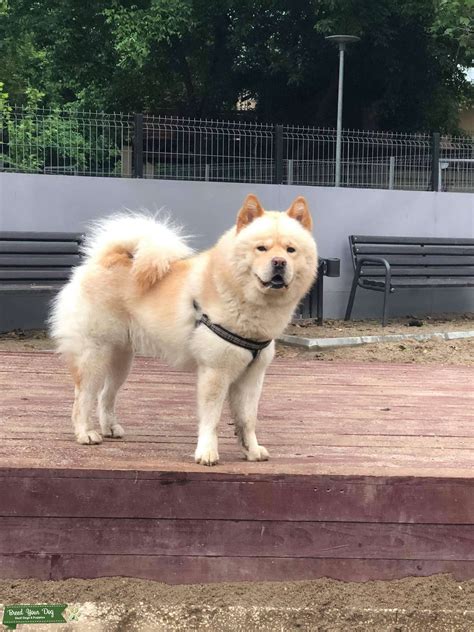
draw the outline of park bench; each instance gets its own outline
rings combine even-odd
[[[474,238],[436,238],[350,235],[349,240],[352,259],[355,271],[345,316],[345,320],[350,320],[357,288],[359,287],[384,293],[382,325],[387,323],[388,296],[396,290],[406,288],[416,289],[423,288],[451,288],[474,287]]]
[[[68,279],[71,273],[71,269],[79,263],[81,257],[79,249],[84,236],[80,233],[60,232],[0,232],[0,292],[50,292],[60,289]]]
[[[79,263],[81,258],[80,247],[84,237],[82,233],[28,232],[0,232],[0,292],[53,292],[59,290],[70,277],[71,269]],[[339,259],[319,259],[318,268],[318,279],[300,308],[300,316],[307,318],[316,318],[320,324],[323,319],[323,306],[324,276],[339,277]]]

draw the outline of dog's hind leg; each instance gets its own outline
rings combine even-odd
[[[229,387],[229,401],[231,412],[235,426],[235,432],[246,459],[250,461],[263,461],[268,460],[269,454],[265,447],[259,445],[256,435],[257,412],[265,374],[266,365],[262,366],[259,361],[251,365],[241,377]]]
[[[69,357],[69,364],[75,383],[75,398],[72,413],[72,420],[77,441],[82,444],[97,444],[102,442],[102,435],[94,429],[94,417],[98,396],[105,383],[111,354],[110,346],[101,347],[93,345],[84,348],[81,352]]]
[[[131,347],[114,347],[111,352],[109,359],[109,365],[106,373],[105,384],[99,396],[98,405],[98,410],[99,420],[103,436],[117,438],[122,438],[124,435],[124,431],[121,425],[117,421],[115,415],[115,402],[117,394],[120,388],[125,381],[129,373],[133,357],[133,353]]]

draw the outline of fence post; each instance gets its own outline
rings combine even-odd
[[[435,131],[432,135],[432,163],[431,167],[432,175],[432,180],[431,185],[432,191],[439,191],[441,183],[440,180],[440,133]]]
[[[293,159],[288,159],[287,162],[287,184],[292,186],[293,182]]]
[[[389,189],[394,189],[395,175],[395,158],[394,156],[390,156],[389,161]]]
[[[137,112],[134,116],[134,127],[133,150],[133,176],[136,178],[143,178],[144,163],[143,148],[143,114]]]
[[[274,126],[274,165],[273,184],[282,184],[283,182],[283,126],[278,124]]]

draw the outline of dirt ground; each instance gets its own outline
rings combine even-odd
[[[111,613],[115,604],[122,606],[128,617],[109,629],[118,632],[149,629],[186,630],[210,629],[216,632],[266,630],[303,630],[335,632],[354,630],[398,632],[416,630],[421,632],[448,630],[453,632],[472,630],[474,626],[474,581],[458,582],[448,575],[439,575],[426,578],[412,578],[386,582],[347,583],[326,579],[299,582],[218,584],[174,586],[142,580],[115,578],[96,580],[74,580],[42,582],[34,580],[0,581],[0,602],[5,604],[94,602],[109,604]],[[146,618],[139,614],[149,608],[163,618],[179,607],[179,621],[174,620],[164,627],[145,627]],[[240,626],[244,612],[253,613],[245,628]],[[217,617],[213,625],[212,614]]]
[[[440,575],[426,578],[415,578],[386,582],[347,583],[326,579],[302,582],[218,584],[186,586],[172,586],[149,581],[119,578],[88,580],[47,581],[21,580],[0,581],[0,603],[85,603],[104,604],[98,628],[88,621],[83,627],[75,623],[60,628],[48,626],[50,630],[63,629],[108,632],[163,630],[230,632],[243,630],[264,632],[301,630],[325,632],[347,632],[357,630],[372,632],[420,632],[435,631],[466,632],[474,629],[474,581],[459,582],[449,576]],[[281,357],[295,357],[313,360],[439,363],[474,365],[474,339],[449,341],[408,341],[336,349],[315,352],[278,344],[277,355]],[[305,323],[290,326],[287,332],[309,337],[325,337],[436,331],[462,331],[474,329],[474,319],[472,315],[452,318],[418,320],[409,318],[393,321],[384,329],[375,321],[344,322],[328,320],[323,327]],[[0,335],[0,350],[27,351],[52,349],[51,342],[42,331],[30,332],[18,331]],[[38,626],[27,626],[36,632]]]
[[[397,342],[369,344],[355,347],[345,347],[334,349],[328,349],[316,351],[296,348],[291,346],[277,345],[277,357],[296,358],[307,360],[321,360],[343,362],[390,362],[397,363],[446,364],[467,365],[474,366],[474,338],[469,339],[445,341],[441,340],[432,340],[424,341],[406,340]]]
[[[474,338],[447,341],[438,339],[424,341],[408,340],[386,343],[367,344],[354,347],[345,347],[321,350],[310,350],[281,345],[277,348],[277,356],[281,357],[317,360],[327,360],[355,362],[431,363],[446,364],[474,365]],[[360,321],[327,320],[322,327],[306,321],[288,326],[286,333],[309,338],[324,338],[397,334],[409,334],[464,331],[474,330],[474,314],[418,319],[410,316],[390,321],[383,329],[379,321],[370,320]]]
[[[410,316],[390,320],[385,327],[381,326],[380,320],[353,320],[349,321],[339,320],[327,320],[321,325],[314,324],[311,320],[294,321],[287,329],[286,333],[300,336],[320,338],[345,337],[367,335],[410,334],[455,331],[464,331],[474,329],[474,314],[456,314],[421,318]]]

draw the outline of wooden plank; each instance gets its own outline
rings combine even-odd
[[[305,446],[307,452],[314,448],[325,446],[335,447],[342,446],[350,446],[354,448],[380,447],[393,449],[404,448],[408,445],[412,448],[418,447],[430,449],[434,451],[450,449],[459,450],[474,450],[474,437],[433,435],[429,436],[405,435],[347,434],[329,434],[316,432],[301,423],[292,433],[292,437],[288,438],[284,430],[276,431],[266,440],[266,444],[288,453],[292,448],[299,449],[301,445]],[[129,434],[131,428],[127,427],[128,432],[125,440],[127,444],[144,444],[140,446],[143,450],[151,444],[157,449],[167,446],[172,450],[174,446],[195,445],[197,437],[193,424],[183,422],[182,429],[169,429],[163,424],[156,426],[133,427],[133,434]],[[57,441],[62,448],[63,442],[71,443],[75,441],[73,432],[57,431],[43,427],[39,424],[27,426],[2,432],[2,437],[5,441],[13,439],[29,442],[44,441]],[[226,433],[219,437],[220,445],[232,448],[237,441]]]
[[[441,573],[450,573],[458,580],[474,579],[474,562],[442,560],[379,560],[351,559],[306,559],[243,557],[236,558],[222,557],[143,556],[115,555],[61,555],[53,559],[51,579],[111,577],[121,576],[147,579],[174,584],[181,584],[242,581],[293,581],[317,579],[325,577],[346,581],[365,581],[399,579],[405,577],[421,577]],[[2,577],[2,560],[0,556],[0,577]]]
[[[273,449],[271,444],[267,442],[272,455],[270,461],[260,463],[244,461],[237,445],[222,446],[220,452],[221,460],[217,468],[217,472],[242,473],[262,472],[268,474],[282,473],[297,474],[332,475],[336,474],[378,476],[384,475],[401,476],[427,476],[470,477],[474,470],[474,455],[472,450],[442,450],[434,452],[430,449],[402,448],[360,448],[356,450],[350,446],[317,446],[308,451],[303,448],[296,450]],[[114,469],[178,471],[195,471],[203,468],[193,460],[194,443],[170,445],[125,443],[109,440],[99,446],[79,446],[72,441],[63,445],[50,443],[39,452],[37,442],[24,443],[6,439],[0,446],[0,466],[4,468],[19,467],[57,468],[62,467],[93,469]]]
[[[47,556],[42,554],[35,554],[23,553],[12,555],[0,555],[0,579],[7,579],[11,580],[31,578],[39,580],[49,580],[51,577],[51,556]]]
[[[202,520],[155,519],[31,518],[0,518],[0,554],[7,555],[29,553],[41,553],[49,555],[80,554],[85,552],[89,555],[155,555],[247,557],[329,558],[334,559],[420,559],[474,561],[474,525],[448,525],[318,522]]]
[[[138,477],[125,478],[102,472],[91,473],[85,478],[52,474],[41,477],[35,476],[1,476],[0,481],[0,517],[41,517],[185,519],[201,520],[209,517],[220,520],[264,520],[353,522],[457,524],[474,524],[474,482],[470,480],[434,479],[397,479],[305,476],[294,479],[268,475],[266,480],[247,480],[248,476],[234,476],[233,480],[218,474],[195,479],[184,478],[174,474],[162,479]]]
[[[422,577],[440,573],[450,573],[459,581],[472,579],[474,575],[474,563],[458,561],[418,560],[310,559],[242,557],[209,557],[103,555],[89,555],[85,554],[53,556],[31,555],[0,556],[0,579],[11,579],[30,578],[59,580],[71,578],[92,579],[102,577],[132,577],[174,584],[255,581],[301,581],[328,577],[336,580],[366,582],[364,581],[399,579],[405,577]]]

